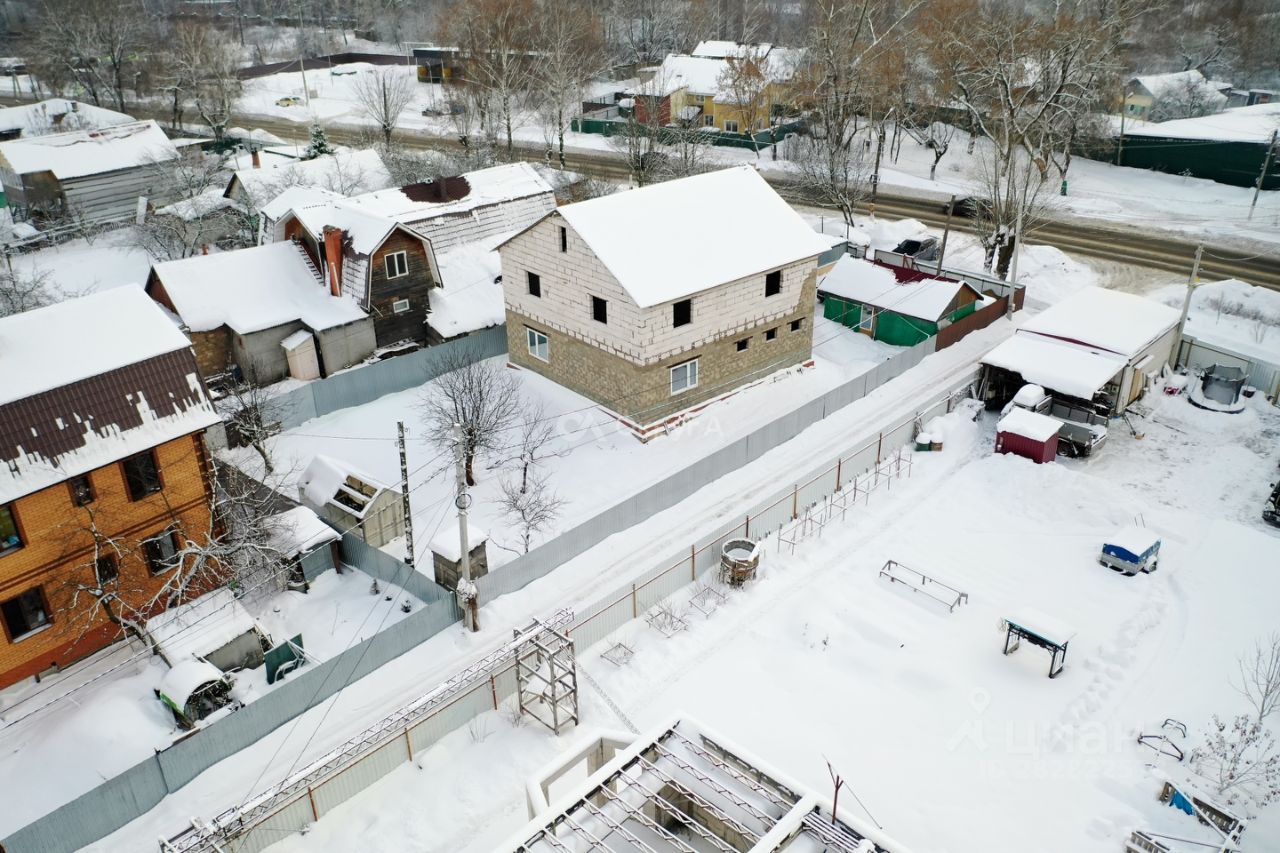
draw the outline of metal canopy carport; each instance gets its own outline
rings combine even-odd
[[[1036,384],[1057,393],[1089,401],[1126,367],[1126,359],[1120,356],[1033,334],[1018,333],[997,346],[982,358],[982,364],[1020,374],[1025,382]]]

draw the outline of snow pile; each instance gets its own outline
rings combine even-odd
[[[349,296],[333,297],[300,248],[290,242],[277,243],[156,264],[154,272],[183,322],[194,332],[210,331],[225,325],[242,335],[298,321],[317,331],[337,327],[363,319],[367,316]]]
[[[339,533],[327,524],[310,508],[303,506],[298,506],[269,518],[266,523],[270,532],[269,545],[285,556],[290,557],[306,554],[320,546],[340,538]]]
[[[1221,346],[1274,363],[1280,363],[1280,292],[1267,288],[1254,286],[1235,279],[1198,285],[1194,292],[1185,329],[1186,334],[1208,344]],[[1178,283],[1157,291],[1156,298],[1172,308],[1180,310],[1185,298],[1186,286]]]
[[[20,175],[48,171],[60,180],[64,180],[143,166],[178,158],[179,153],[156,122],[148,120],[98,130],[94,129],[18,139],[0,143],[0,153],[10,169]]]
[[[711,172],[560,207],[559,212],[640,307],[651,307],[824,253],[829,247],[752,167],[744,166]]]

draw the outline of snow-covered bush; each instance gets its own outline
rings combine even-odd
[[[1212,784],[1228,805],[1242,805],[1260,808],[1280,798],[1280,759],[1273,736],[1266,730],[1261,722],[1248,715],[1240,715],[1226,723],[1215,714],[1205,734],[1205,743],[1194,749],[1189,758],[1194,771]]]

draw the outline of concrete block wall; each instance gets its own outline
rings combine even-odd
[[[771,269],[688,296],[692,303],[692,323],[677,328],[673,324],[673,300],[642,308],[635,303],[612,274],[561,216],[552,215],[501,248],[505,305],[509,311],[612,354],[646,366],[668,360],[671,356],[793,316],[813,301],[810,294],[816,267],[816,257],[803,259],[782,268],[781,293],[765,297],[765,275]],[[600,323],[591,318],[592,295],[607,299],[607,323]],[[530,296],[527,283],[528,271],[541,276],[541,297]],[[567,251],[560,252],[560,226],[567,227]]]

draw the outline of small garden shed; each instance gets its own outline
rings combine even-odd
[[[371,546],[381,547],[405,533],[405,524],[401,493],[343,462],[318,453],[305,470],[299,485],[303,503],[340,530],[354,532]]]
[[[909,280],[900,280],[893,267],[845,255],[820,282],[819,293],[823,299],[825,317],[871,336],[876,340],[896,346],[912,346],[937,334],[939,329],[974,312],[983,302],[983,296],[965,282],[912,275]]]
[[[1027,458],[1038,463],[1052,462],[1057,455],[1059,431],[1062,425],[1060,421],[1048,416],[1015,406],[998,422],[995,449],[997,453],[1009,453]]]

